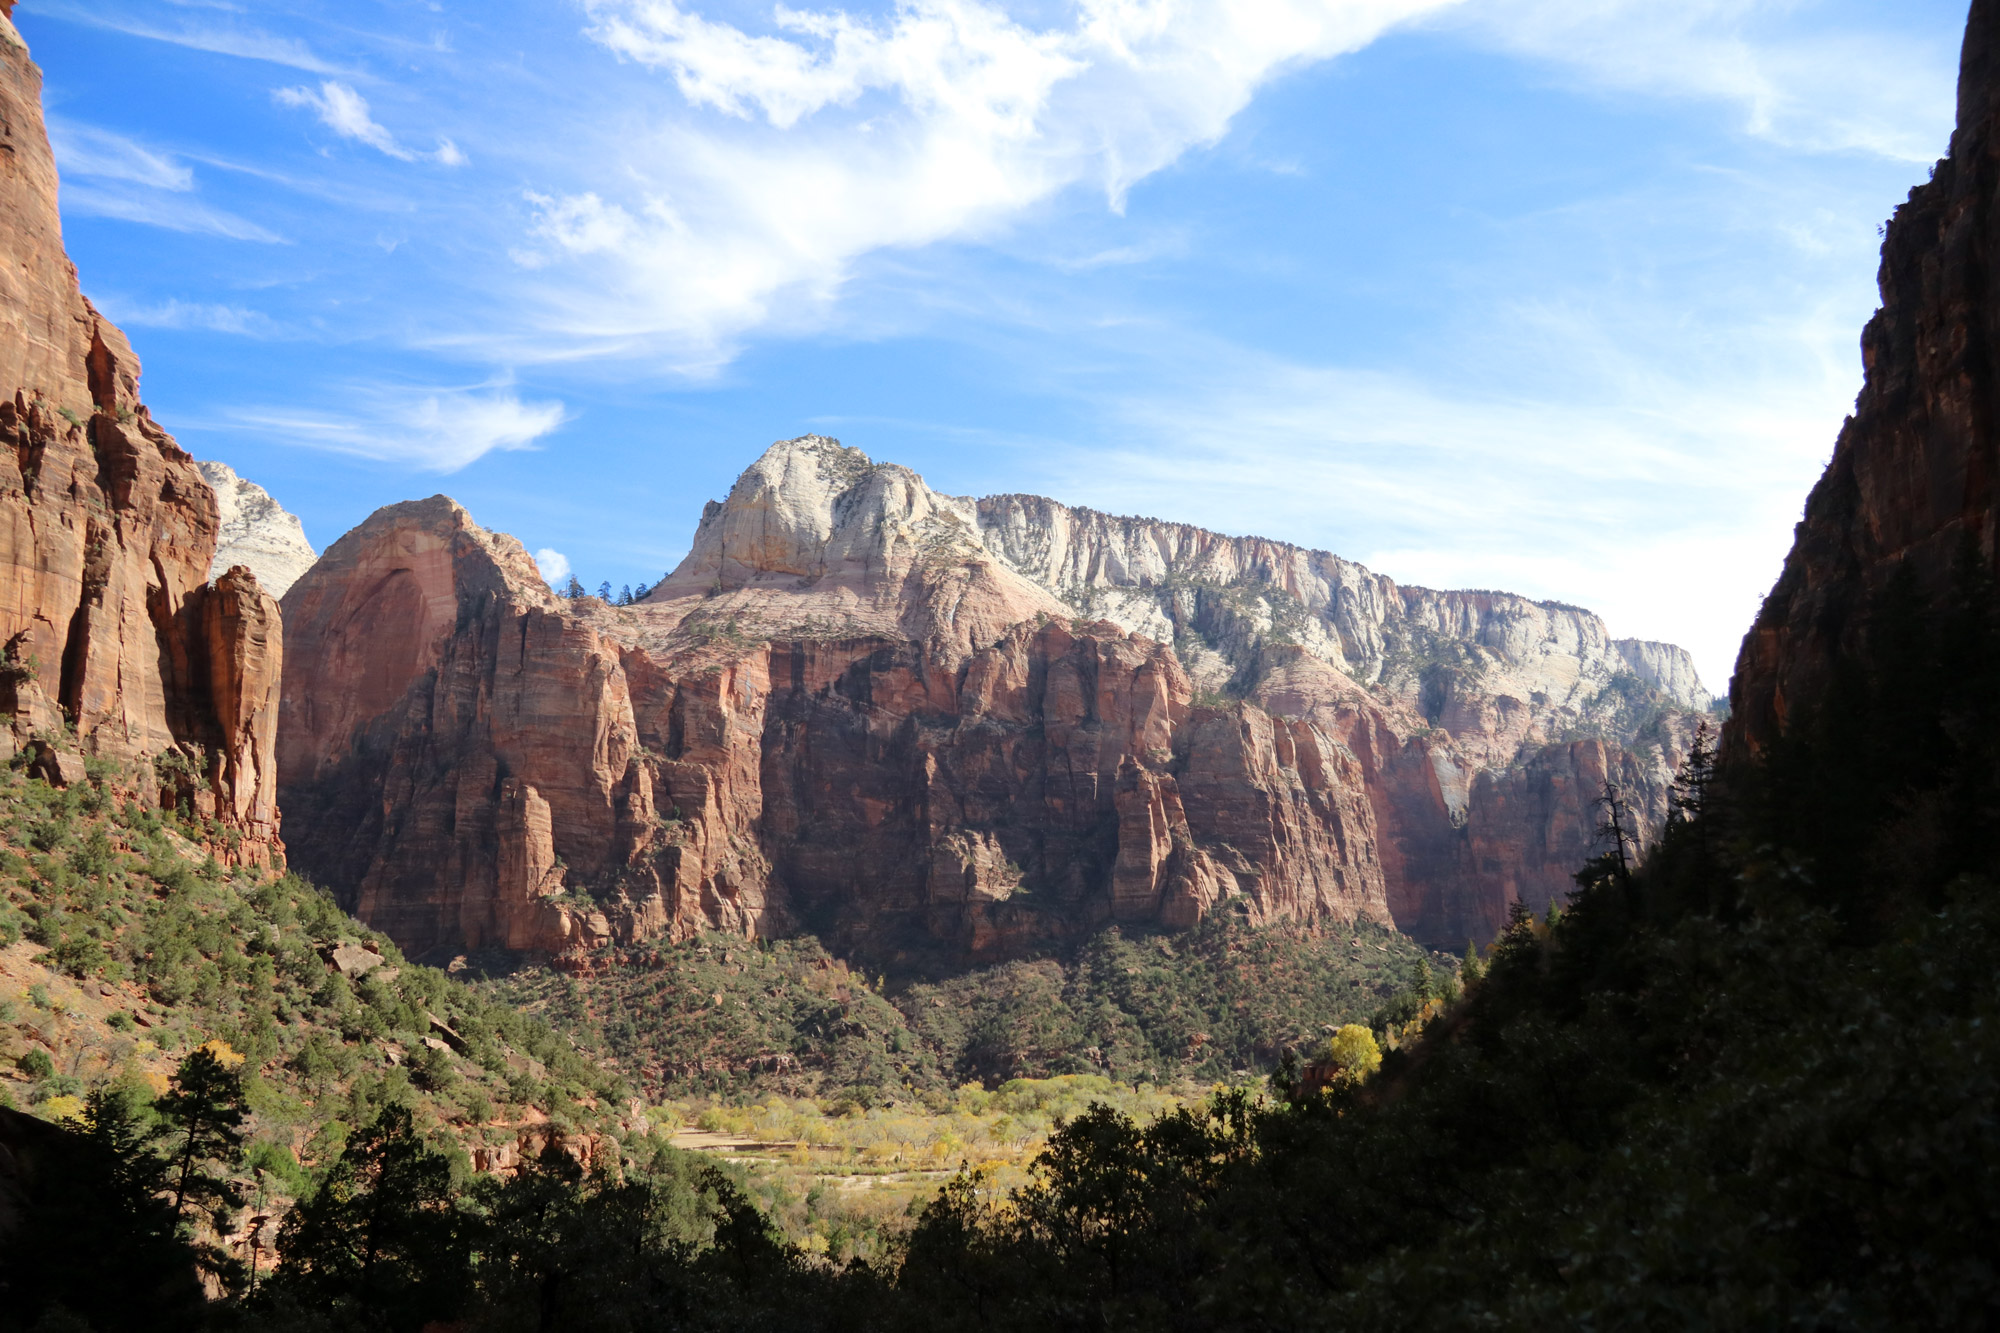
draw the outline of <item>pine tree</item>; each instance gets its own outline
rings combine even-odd
[[[1688,754],[1674,779],[1668,797],[1667,827],[1664,838],[1677,838],[1688,860],[1680,878],[1694,882],[1696,899],[1712,913],[1720,906],[1714,818],[1703,818],[1713,802],[1717,758],[1711,726],[1704,720],[1698,724]]]
[[[612,601],[613,596],[611,586],[608,581],[601,583],[596,595],[599,600],[608,603]]]
[[[164,1124],[142,1120],[123,1093],[115,1087],[103,1086],[88,1093],[83,1120],[84,1137],[104,1160],[107,1186],[134,1215],[155,1210],[165,1216],[165,1207],[154,1201],[169,1188],[168,1165],[155,1148],[168,1129]],[[173,1218],[168,1217],[167,1232],[171,1234]]]
[[[1623,892],[1628,908],[1637,913],[1637,900],[1628,845],[1636,851],[1637,837],[1637,818],[1616,783],[1607,780],[1597,804],[1606,812],[1604,820],[1597,829],[1599,836],[1611,839],[1613,848],[1601,858],[1606,870],[1611,871]]]
[[[627,584],[621,587],[618,604],[622,606],[629,606],[634,601],[631,585]]]
[[[1687,756],[1673,781],[1669,799],[1669,820],[1678,823],[1694,822],[1707,806],[1715,778],[1716,756],[1710,724],[1704,720],[1698,723]]]
[[[571,574],[563,594],[567,599],[574,600],[586,596],[586,590],[575,576]]]
[[[0,1328],[194,1329],[205,1326],[203,1295],[190,1248],[181,1239],[176,1217],[162,1195],[168,1184],[168,1163],[154,1151],[161,1129],[149,1123],[116,1087],[102,1087],[89,1094],[80,1126],[62,1129],[19,1117],[33,1133],[24,1139],[20,1124],[0,1126],[15,1153],[25,1149],[36,1165],[32,1173],[10,1176],[6,1204],[11,1229],[0,1249]]]
[[[368,1126],[354,1133],[318,1191],[288,1214],[278,1233],[280,1268],[276,1283],[311,1301],[351,1303],[397,1327],[419,1327],[430,1321],[451,1319],[463,1303],[471,1276],[467,1220],[456,1207],[450,1159],[430,1148],[416,1131],[409,1108],[391,1104]]]
[[[229,1174],[240,1162],[243,1138],[243,1094],[239,1075],[229,1062],[227,1053],[203,1045],[184,1059],[169,1091],[154,1104],[166,1123],[170,1155],[166,1186],[172,1193],[172,1212],[184,1233],[192,1235],[198,1221],[217,1237],[229,1234],[236,1212],[244,1203],[241,1189]],[[226,1284],[235,1285],[240,1267],[218,1245],[197,1243],[198,1261]]]

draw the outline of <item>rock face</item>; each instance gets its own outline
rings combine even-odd
[[[60,782],[79,776],[83,754],[128,762],[135,781],[219,825],[218,855],[262,861],[279,851],[275,797],[275,723],[282,664],[278,605],[244,569],[207,584],[219,520],[215,498],[190,458],[152,419],[138,397],[139,365],[123,335],[83,298],[61,240],[54,165],[40,111],[40,76],[11,22],[0,16],[0,238],[10,262],[0,269],[0,543],[0,752],[35,748],[38,768]]]
[[[203,461],[196,465],[216,497],[219,517],[218,542],[208,575],[216,579],[238,564],[251,570],[264,589],[280,598],[317,558],[297,517],[284,510],[263,488],[238,476],[231,468],[221,462]]]
[[[1589,613],[1500,594],[1408,590],[1328,554],[1008,496],[976,501],[933,493],[916,474],[816,436],[775,444],[703,518],[689,557],[639,605],[553,597],[518,542],[485,532],[445,497],[386,508],[335,544],[285,597],[290,655],[279,758],[296,859],[409,949],[502,945],[562,952],[710,926],[746,933],[812,928],[844,950],[887,960],[1000,957],[1115,923],[1178,929],[1220,910],[1254,921],[1392,922],[1440,944],[1491,936],[1514,897],[1544,906],[1593,848],[1594,800],[1611,780],[1655,818],[1706,695],[1679,649],[1613,640]]]
[[[1840,661],[1865,666],[1880,646],[1869,643],[1869,611],[1878,594],[1900,570],[1912,576],[1917,591],[1935,596],[1946,589],[1960,551],[1970,549],[1991,570],[1994,564],[1996,485],[2000,485],[2000,159],[2000,5],[1978,0],[1971,8],[1962,56],[1956,132],[1931,181],[1914,189],[1887,226],[1879,274],[1882,304],[1861,335],[1866,381],[1825,472],[1811,493],[1783,571],[1744,642],[1732,686],[1729,754],[1755,756],[1783,733],[1796,702],[1823,697]]]

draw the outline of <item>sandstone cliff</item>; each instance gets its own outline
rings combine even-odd
[[[1116,922],[1177,928],[1224,909],[1253,920],[1392,921],[1441,944],[1493,933],[1514,897],[1544,906],[1593,847],[1593,799],[1616,781],[1655,819],[1704,694],[1678,649],[1613,641],[1590,614],[1508,596],[1408,590],[1330,555],[1007,496],[981,502],[933,493],[915,473],[815,436],[774,445],[703,518],[688,558],[639,606],[552,597],[517,542],[485,532],[446,498],[387,508],[335,544],[284,599],[292,644],[279,760],[297,859],[411,948],[500,945],[561,951],[711,925],[751,933],[811,927],[839,947],[882,958],[999,956]]]
[[[219,521],[217,544],[208,575],[214,580],[238,565],[248,568],[266,591],[280,598],[317,558],[297,517],[284,510],[262,487],[240,477],[224,463],[204,460],[196,465],[216,497]]]
[[[60,238],[55,167],[40,109],[40,76],[12,23],[0,16],[0,233],[9,262],[0,268],[0,459],[0,714],[0,752],[34,747],[41,770],[64,782],[80,776],[84,754],[128,761],[138,782],[220,825],[219,854],[261,861],[278,850],[273,745],[282,652],[278,605],[245,570],[230,571],[212,588],[207,583],[219,523],[215,499],[191,459],[151,418],[138,396],[139,365],[123,335],[83,298]]]
[[[1732,756],[1755,756],[1785,731],[1797,701],[1824,698],[1839,664],[1865,669],[1888,644],[1870,643],[1870,613],[1891,578],[1909,576],[1916,592],[1935,597],[1945,592],[1960,552],[1970,550],[1989,572],[1995,559],[1995,485],[2000,477],[2000,125],[2000,7],[1973,4],[1963,47],[1956,132],[1931,181],[1914,189],[1887,226],[1878,280],[1883,304],[1861,335],[1865,383],[1822,477],[1810,494],[1785,567],[1743,644],[1731,690],[1732,718],[1725,736]]]

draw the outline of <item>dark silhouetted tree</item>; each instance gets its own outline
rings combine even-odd
[[[273,1285],[295,1300],[347,1308],[397,1329],[417,1329],[430,1322],[451,1320],[465,1303],[471,1281],[469,1220],[457,1205],[449,1158],[429,1147],[415,1129],[409,1108],[390,1104],[373,1123],[353,1134],[317,1192],[289,1213],[278,1235],[279,1270]]]
[[[183,1059],[169,1090],[155,1105],[165,1123],[170,1165],[165,1185],[171,1193],[173,1214],[190,1237],[201,1223],[217,1238],[230,1233],[236,1211],[244,1204],[242,1189],[230,1176],[240,1162],[243,1138],[243,1093],[239,1075],[218,1051],[204,1045]],[[205,1267],[226,1283],[238,1281],[240,1265],[216,1244],[197,1243],[197,1252]]]

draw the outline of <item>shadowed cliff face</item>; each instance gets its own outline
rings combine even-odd
[[[1882,305],[1860,340],[1867,379],[1825,472],[1811,493],[1783,571],[1744,642],[1732,686],[1732,720],[1725,734],[1732,757],[1754,758],[1785,733],[1799,702],[1828,697],[1837,667],[1871,672],[1896,645],[1870,633],[1892,579],[1907,578],[1911,594],[1934,601],[1948,597],[1961,554],[1990,572],[1995,557],[1995,487],[2000,471],[1995,425],[2000,418],[2000,7],[1982,0],[1972,6],[1963,51],[1956,132],[1930,183],[1915,188],[1887,226],[1879,275]]]
[[[207,583],[218,523],[216,501],[189,456],[154,422],[138,397],[139,365],[123,335],[84,300],[61,242],[55,167],[40,112],[40,76],[12,23],[0,16],[0,238],[9,262],[0,271],[0,638],[7,660],[0,667],[0,749],[10,755],[33,745],[40,769],[59,782],[80,778],[82,754],[159,764],[159,799],[217,820],[225,832],[216,850],[225,857],[262,861],[278,850],[273,737],[282,657],[278,606],[244,569]]]
[[[285,684],[280,773],[298,861],[412,949],[495,945],[563,952],[707,927],[764,934],[809,927],[848,951],[888,961],[989,959],[1057,943],[1111,923],[1178,929],[1220,910],[1255,921],[1392,922],[1439,944],[1492,935],[1515,897],[1544,907],[1595,845],[1593,800],[1614,780],[1655,820],[1693,723],[1661,684],[1707,703],[1678,649],[1611,641],[1595,616],[1503,595],[1407,590],[1326,554],[1008,497],[978,502],[933,493],[916,474],[815,436],[774,445],[704,517],[689,557],[640,605],[554,598],[517,542],[485,532],[444,497],[384,509],[332,547],[284,599],[292,649]]]

